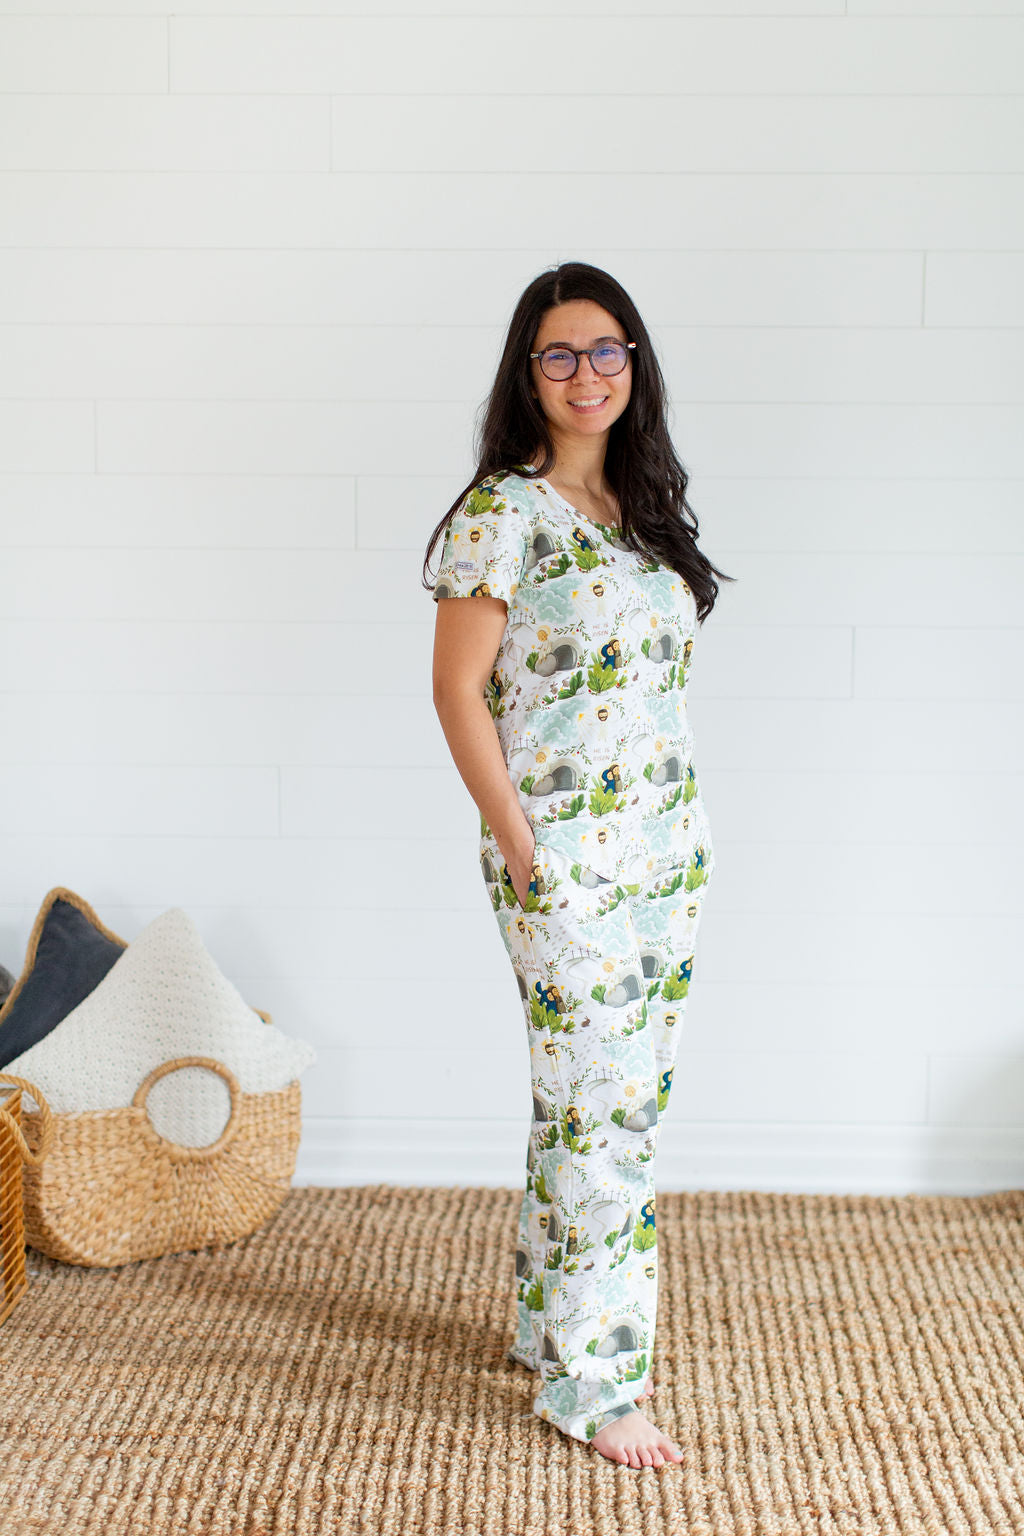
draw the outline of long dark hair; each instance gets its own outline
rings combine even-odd
[[[697,547],[698,520],[684,497],[689,477],[673,447],[666,423],[667,398],[664,380],[648,331],[628,294],[612,275],[588,263],[568,262],[539,274],[523,292],[512,316],[497,373],[476,432],[478,462],[474,474],[430,535],[423,564],[423,585],[431,591],[434,584],[427,579],[430,554],[469,491],[490,475],[515,471],[531,462],[539,443],[544,449],[544,462],[533,466],[534,477],[545,477],[557,459],[545,416],[533,394],[529,353],[543,315],[554,306],[575,300],[593,300],[617,318],[636,347],[632,352],[632,387],[626,408],[609,429],[604,472],[620,503],[623,541],[642,554],[656,558],[682,575],[695,595],[698,621],[703,622],[713,607],[720,587],[713,577],[736,580],[716,568]]]

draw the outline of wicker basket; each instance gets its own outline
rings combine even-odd
[[[6,1320],[27,1288],[25,1261],[25,1235],[23,1193],[23,1166],[37,1167],[51,1150],[54,1133],[53,1115],[41,1092],[27,1079],[0,1071],[0,1094],[8,1095],[0,1105],[0,1266],[2,1270],[2,1290],[0,1294],[0,1323]],[[37,1120],[40,1142],[34,1152],[27,1143],[21,1125],[23,1113],[22,1091],[27,1091],[39,1105]]]
[[[161,1064],[147,1075],[126,1108],[54,1114],[54,1142],[45,1161],[27,1163],[24,1180],[25,1233],[28,1244],[53,1258],[80,1265],[113,1266],[169,1253],[227,1243],[254,1232],[281,1206],[290,1188],[301,1132],[301,1093],[298,1079],[273,1092],[244,1093],[231,1069],[212,1057],[187,1055]],[[226,1080],[231,1100],[230,1118],[216,1141],[200,1148],[171,1142],[157,1132],[148,1116],[144,1102],[152,1085],[167,1073],[186,1066],[205,1066]],[[25,1111],[24,1130],[31,1147],[45,1133],[39,1116]]]

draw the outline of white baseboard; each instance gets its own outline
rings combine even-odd
[[[709,1123],[665,1124],[657,1151],[656,1180],[660,1190],[739,1189],[797,1193],[970,1195],[1024,1187],[1024,1127],[840,1124]],[[293,1184],[334,1187],[376,1183],[421,1186],[485,1186],[521,1188],[524,1181],[528,1124],[509,1121],[305,1118]]]

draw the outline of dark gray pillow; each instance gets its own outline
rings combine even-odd
[[[0,1009],[0,1069],[7,1065],[46,1036],[101,982],[127,947],[127,942],[107,928],[88,904],[72,890],[57,887],[47,894],[33,926],[22,973]]]

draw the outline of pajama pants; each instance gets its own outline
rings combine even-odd
[[[713,849],[698,845],[684,863],[666,866],[652,858],[640,883],[606,881],[568,856],[538,841],[529,893],[521,906],[496,842],[481,839],[481,866],[524,1009],[530,1049],[533,1107],[515,1261],[518,1332],[510,1356],[540,1373],[533,1411],[573,1438],[588,1441],[605,1424],[632,1411],[649,1378],[655,1334],[658,1269],[654,1169],[658,1133],[669,1097],[705,891],[713,868]]]

